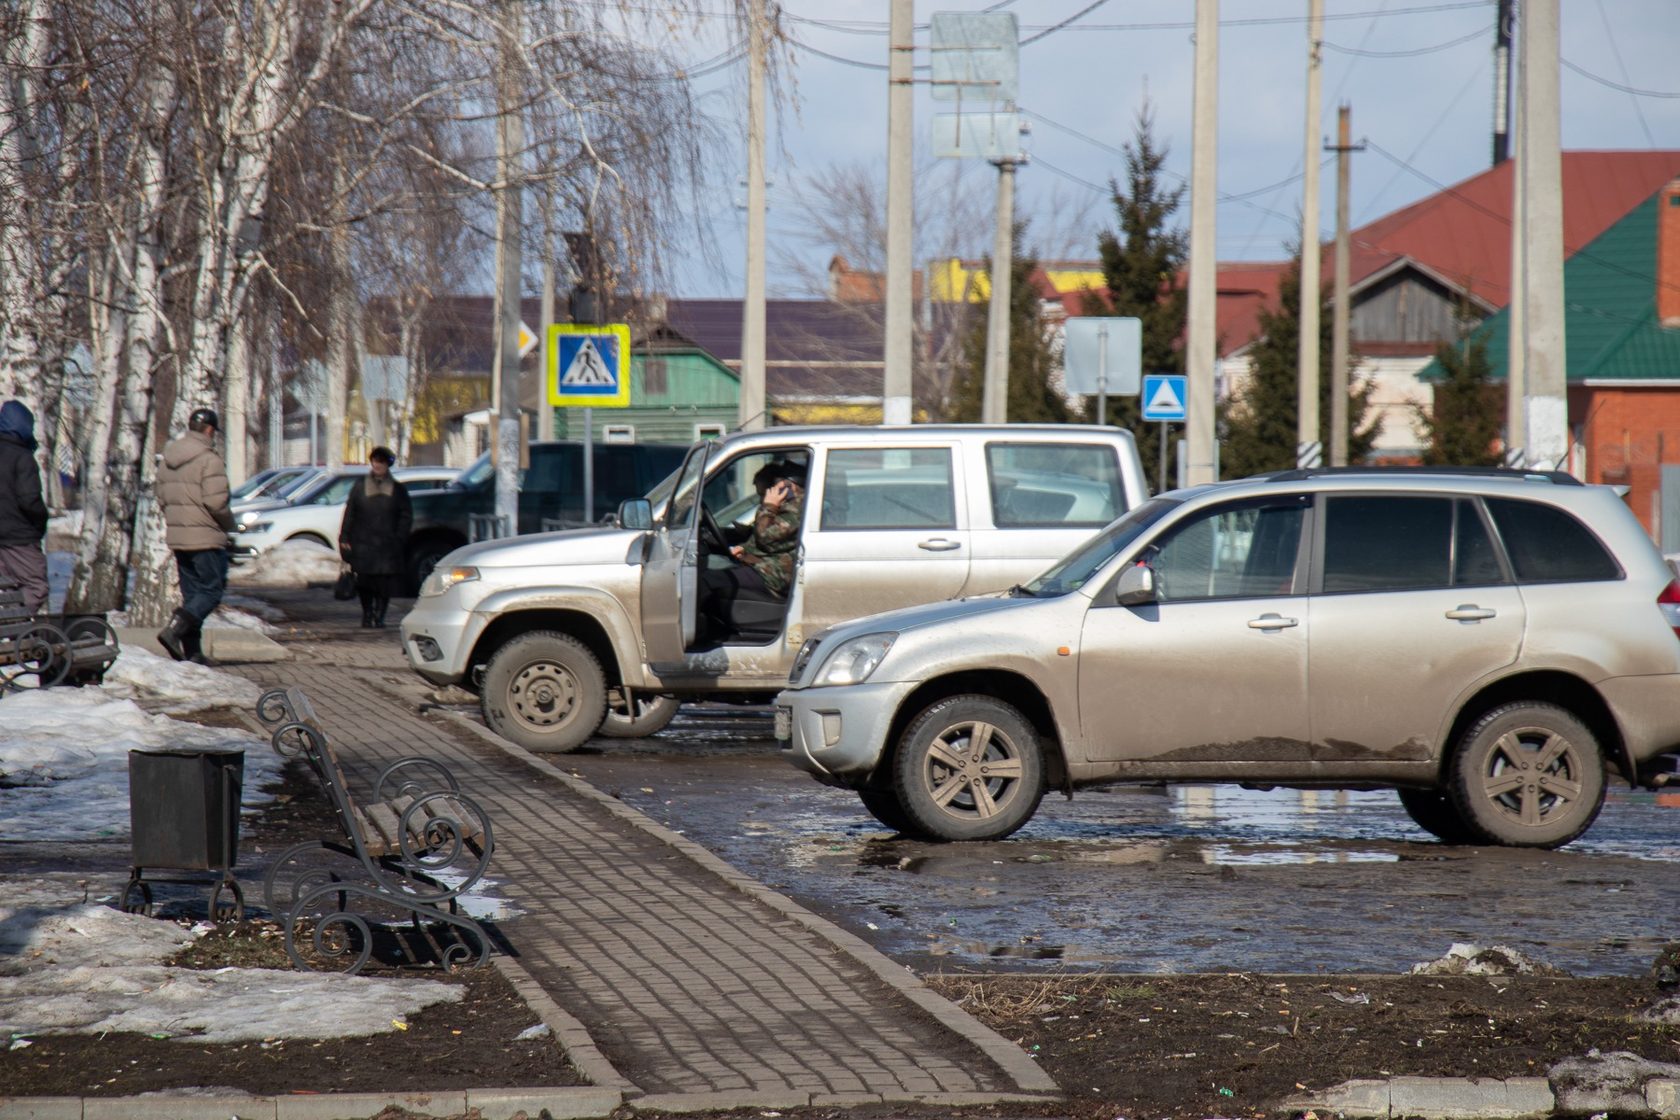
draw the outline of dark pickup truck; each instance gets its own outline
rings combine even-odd
[[[466,468],[447,488],[412,495],[413,527],[406,548],[407,569],[415,589],[443,556],[472,540],[472,518],[495,513],[495,469],[487,452]],[[534,442],[529,448],[529,466],[520,471],[517,534],[586,526],[583,493],[583,444],[573,441]],[[681,464],[688,447],[675,444],[598,444],[593,445],[593,515],[596,523],[615,514],[621,501],[643,496]]]

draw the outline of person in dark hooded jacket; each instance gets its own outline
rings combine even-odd
[[[175,556],[183,602],[156,638],[174,659],[210,663],[202,648],[202,625],[221,601],[227,583],[229,534],[235,527],[229,504],[229,485],[225,463],[213,446],[220,419],[212,409],[199,408],[190,415],[187,432],[164,447],[155,487],[166,525],[166,541]]]
[[[396,455],[387,447],[375,447],[369,454],[369,474],[357,482],[348,495],[339,537],[339,550],[352,569],[362,606],[362,627],[383,629],[390,599],[400,583],[406,544],[412,528],[412,507],[406,488],[390,474]]]
[[[0,406],[0,583],[14,583],[22,586],[24,610],[37,614],[48,601],[49,591],[46,562],[42,544],[48,524],[48,511],[43,498],[40,471],[33,454],[39,445],[34,435],[34,416],[20,401],[9,400]]]

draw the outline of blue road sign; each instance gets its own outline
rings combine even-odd
[[[630,342],[628,326],[621,324],[592,325],[555,324],[550,327],[550,352],[547,385],[550,404],[555,406],[626,407],[630,404]]]
[[[1143,407],[1143,419],[1147,421],[1181,422],[1187,419],[1187,375],[1148,374],[1143,376],[1141,396]]]

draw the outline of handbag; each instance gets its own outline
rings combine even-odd
[[[354,575],[351,566],[347,563],[342,563],[333,590],[335,600],[345,601],[354,598],[356,594]]]

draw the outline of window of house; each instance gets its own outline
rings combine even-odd
[[[718,423],[696,423],[694,427],[694,439],[699,440],[709,440],[722,438],[726,433],[726,426]]]
[[[618,424],[608,424],[603,427],[602,443],[633,443],[635,439],[635,429],[634,425]]]
[[[643,360],[642,371],[642,387],[645,393],[662,395],[668,393],[668,363],[664,357],[648,357]]]

